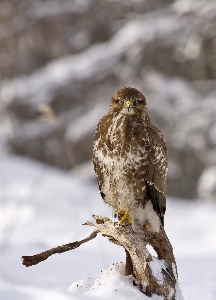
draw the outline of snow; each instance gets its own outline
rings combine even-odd
[[[70,124],[67,129],[66,133],[66,137],[68,137],[71,141],[75,142],[79,140],[84,136],[86,136],[94,130],[95,130],[96,125],[96,121],[100,115],[101,116],[107,109],[104,104],[100,103],[97,104],[95,104],[91,110],[84,114],[75,121]]]
[[[159,260],[155,257],[151,257],[154,259],[150,262],[149,261],[149,266],[151,270],[153,275],[156,279],[158,283],[159,284],[163,284],[163,276],[161,271],[162,269],[166,270],[166,264],[164,260]]]
[[[75,13],[74,18],[84,22],[83,26],[74,30],[74,34],[62,34],[61,39],[65,36],[64,42],[72,47],[73,51],[62,51],[69,54],[60,57],[51,55],[49,63],[31,71],[29,75],[23,76],[18,72],[15,78],[3,80],[1,91],[1,113],[0,129],[14,151],[52,162],[48,157],[58,157],[58,166],[70,167],[69,160],[63,158],[61,145],[56,134],[57,129],[49,124],[39,122],[38,105],[47,103],[54,109],[60,124],[59,128],[65,136],[66,144],[73,145],[74,161],[79,163],[90,159],[91,151],[78,151],[78,147],[89,149],[91,141],[89,137],[93,134],[100,115],[107,112],[110,97],[116,89],[125,86],[133,86],[144,92],[147,100],[149,113],[152,121],[164,134],[172,162],[168,175],[170,180],[168,186],[170,193],[184,197],[195,197],[197,189],[197,178],[204,169],[216,164],[215,146],[216,142],[215,118],[216,114],[214,63],[214,29],[216,9],[216,1],[192,0],[180,0],[165,4],[156,6],[148,12],[148,5],[138,13],[132,12],[114,17],[113,22],[105,22],[107,30],[102,30],[107,37],[96,44],[92,38],[94,25],[88,26],[91,22],[92,14],[89,7],[94,7],[95,1],[68,1],[50,0],[32,4],[29,9],[18,17],[18,27],[12,19],[8,30],[0,29],[0,34],[6,36],[18,32],[28,26],[34,26],[26,35],[38,32],[40,36],[40,30],[34,23],[43,18],[50,22],[54,16],[67,16],[66,12]],[[35,58],[30,64],[24,55],[24,65],[34,65]],[[179,181],[186,182],[183,189],[179,188]],[[54,44],[55,54],[59,51]],[[94,13],[100,15],[97,10],[95,6]],[[190,183],[184,177],[191,177]],[[46,49],[42,46],[41,54]],[[88,18],[83,17],[86,11]],[[30,59],[33,52],[29,51]],[[83,47],[82,52],[76,52]],[[66,32],[71,31],[69,26]],[[25,45],[19,55],[24,51]],[[124,0],[121,5],[126,5]],[[41,31],[41,37],[45,35]]]
[[[199,179],[198,186],[198,195],[199,199],[207,201],[215,201],[216,197],[216,166],[212,166],[207,168],[206,168],[201,175]]]
[[[91,46],[86,50],[77,54],[67,55],[49,63],[29,76],[21,76],[11,80],[5,80],[2,85],[1,94],[3,106],[14,99],[19,99],[24,103],[32,102],[33,105],[50,102],[55,92],[62,87],[69,85],[75,85],[79,82],[94,78],[103,78],[110,73],[112,69],[117,63],[119,57],[127,51],[130,56],[130,47],[132,51],[134,60],[134,51],[139,51],[154,39],[163,43],[166,48],[171,44],[176,48],[176,54],[177,58],[183,56],[184,60],[188,59],[193,59],[196,57],[190,55],[198,55],[201,47],[201,41],[199,29],[203,25],[204,19],[200,18],[201,23],[198,27],[193,18],[187,20],[188,24],[188,29],[185,33],[183,29],[185,22],[185,18],[179,19],[174,12],[180,6],[185,2],[177,1],[174,5],[174,10],[169,10],[161,13],[155,12],[151,12],[145,15],[145,18],[139,17],[135,20],[130,20],[109,40],[103,43]],[[47,10],[51,14],[55,14],[57,9],[59,14],[62,11],[80,10],[86,9],[88,1],[84,1],[81,5],[77,2],[74,6],[73,3],[67,2],[63,5],[58,2],[52,4],[52,13],[49,9],[50,4],[36,5],[33,10],[28,13],[30,18],[35,16],[47,17]],[[203,14],[208,12],[213,14],[208,16],[211,21],[215,16],[215,2],[205,4],[203,0],[201,4]],[[195,14],[200,14],[199,6]],[[192,11],[194,4],[189,6]],[[194,37],[191,33],[195,30]],[[19,20],[20,24],[24,20]],[[173,85],[174,90],[177,88]]]
[[[97,279],[93,283],[87,279],[83,280],[79,280],[73,283],[69,289],[72,295],[77,295],[81,294],[85,297],[83,299],[142,299],[151,299],[147,297],[141,292],[133,285],[133,277],[127,277],[123,276],[124,272],[124,263],[117,263],[110,266],[110,267],[100,273]]]
[[[92,228],[81,224],[90,219],[92,214],[100,214],[112,218],[111,210],[100,198],[96,184],[86,180],[82,180],[72,172],[61,171],[36,162],[9,154],[1,148],[1,209],[0,213],[1,223],[1,254],[0,267],[1,271],[0,288],[1,300],[54,299],[60,300],[77,299],[150,299],[139,291],[138,287],[133,285],[133,278],[124,277],[124,266],[125,254],[122,248],[107,241],[107,239],[100,236],[76,249],[60,255],[54,255],[38,265],[27,268],[21,264],[21,255],[32,255],[56,246],[82,239],[92,232]],[[175,199],[168,199],[167,211],[165,217],[165,228],[168,236],[173,246],[177,262],[180,287],[185,300],[214,300],[216,293],[216,274],[215,270],[216,260],[216,239],[215,235],[216,223],[216,203],[205,203]],[[163,298],[153,295],[151,299],[158,300]],[[160,278],[160,272],[158,270],[158,281]]]

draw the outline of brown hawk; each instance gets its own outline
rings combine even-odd
[[[133,228],[139,235],[143,235],[142,225],[147,221],[151,224],[155,231],[159,231],[161,222],[164,226],[164,216],[166,208],[166,200],[165,193],[167,174],[168,154],[164,138],[159,129],[151,124],[147,110],[145,96],[135,88],[126,87],[116,91],[112,97],[108,113],[101,118],[97,126],[94,139],[93,156],[94,169],[96,174],[101,195],[104,201],[113,207],[115,213],[125,214],[120,221],[120,225],[127,217],[132,223]]]

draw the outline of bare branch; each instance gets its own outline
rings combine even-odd
[[[144,225],[145,231],[148,237],[148,241],[157,251],[160,244],[162,248],[158,250],[158,261],[164,261],[165,267],[161,270],[163,274],[163,283],[159,283],[158,280],[153,273],[151,266],[153,264],[153,259],[146,247],[146,241],[139,239],[135,232],[133,230],[131,225],[119,226],[112,222],[109,218],[100,216],[93,215],[93,217],[97,223],[87,222],[83,225],[89,225],[97,228],[103,236],[107,236],[110,241],[123,247],[126,252],[126,263],[125,274],[128,275],[132,273],[139,282],[143,293],[149,296],[153,294],[162,295],[167,299],[175,299],[175,288],[177,277],[176,279],[173,273],[172,263],[176,266],[175,260],[171,245],[162,227],[157,234],[154,234],[150,225],[147,221]]]
[[[50,256],[57,253],[61,253],[69,251],[79,247],[81,245],[93,239],[97,236],[98,230],[94,230],[88,237],[80,241],[76,241],[72,243],[67,244],[53,248],[38,254],[31,256],[22,256],[22,264],[26,266],[27,267],[38,264],[40,262],[45,260]]]
[[[152,229],[150,224],[147,221],[143,226],[147,237],[147,241],[141,240],[133,230],[131,224],[127,224],[119,226],[118,223],[112,222],[109,218],[96,215],[92,215],[96,223],[87,221],[83,225],[92,226],[96,228],[88,237],[82,240],[56,247],[33,256],[23,256],[22,259],[23,263],[26,267],[34,265],[46,259],[50,256],[56,253],[61,253],[72,250],[89,241],[95,238],[99,232],[104,236],[108,237],[109,241],[113,243],[121,246],[125,249],[126,255],[125,275],[134,275],[134,276],[140,284],[141,291],[148,296],[151,296],[152,294],[161,295],[166,299],[174,300],[178,285],[176,270],[176,264],[171,245],[163,228],[157,233]],[[158,258],[152,257],[146,247],[147,242],[151,244],[158,254]]]

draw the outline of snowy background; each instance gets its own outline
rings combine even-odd
[[[1,136],[0,195],[1,254],[0,267],[1,276],[0,295],[1,300],[54,299],[96,299],[102,295],[108,299],[126,299],[125,292],[129,299],[146,299],[131,283],[129,279],[122,276],[123,264],[111,265],[115,263],[124,262],[125,256],[123,249],[108,242],[105,238],[99,237],[73,251],[52,257],[36,266],[26,268],[21,263],[21,255],[32,255],[50,248],[86,237],[93,230],[81,224],[90,219],[93,213],[112,217],[112,212],[100,199],[91,161],[94,130],[101,115],[107,112],[110,99],[116,89],[126,86],[137,87],[146,97],[150,116],[153,124],[159,127],[164,134],[169,152],[169,167],[167,189],[168,200],[164,226],[172,244],[177,261],[180,286],[186,300],[216,300],[216,292],[216,116],[216,0],[102,0],[22,0],[18,1],[0,0],[0,132]]]
[[[81,226],[84,221],[90,220],[93,213],[112,217],[111,211],[100,198],[96,184],[86,181],[71,172],[58,170],[32,160],[11,155],[1,149],[1,267],[1,300],[18,300],[42,299],[46,300],[87,299],[125,299],[145,299],[144,295],[139,292],[121,273],[123,267],[113,267],[101,278],[96,278],[101,274],[101,270],[107,269],[112,263],[125,262],[125,252],[120,247],[112,244],[100,236],[76,249],[62,254],[56,254],[37,265],[27,268],[21,264],[21,255],[32,255],[54,247],[84,238],[93,230],[89,227]],[[216,237],[215,233],[216,225],[216,203],[205,203],[168,198],[165,228],[173,247],[177,262],[180,286],[185,300],[216,300],[216,295]],[[83,291],[94,284],[96,289],[84,297]],[[68,291],[69,287],[77,280],[82,280],[74,284],[85,288],[74,288]]]
[[[0,69],[1,91],[0,130],[10,150],[18,154],[27,156],[64,169],[79,168],[83,164],[89,164],[92,152],[93,135],[99,118],[102,114],[107,112],[110,99],[116,89],[128,86],[138,88],[146,96],[148,108],[152,123],[159,127],[165,137],[169,152],[169,179],[167,183],[167,193],[172,196],[188,199],[200,198],[207,201],[216,199],[216,35],[216,0],[118,0],[46,0],[24,1],[1,0],[0,5]],[[45,105],[50,105],[58,120],[58,126],[41,121],[41,107]],[[65,148],[69,149],[70,155],[65,155]],[[89,176],[95,178],[93,172]]]

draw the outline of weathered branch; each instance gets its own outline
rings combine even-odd
[[[113,223],[109,218],[100,216],[92,215],[96,223],[88,221],[82,225],[92,226],[96,228],[88,237],[80,241],[78,241],[54,248],[33,256],[23,256],[22,258],[24,266],[32,266],[46,259],[50,256],[56,253],[60,253],[72,250],[89,241],[96,237],[99,232],[104,236],[108,237],[109,241],[120,246],[124,247],[126,254],[126,260],[125,275],[129,275],[133,274],[140,284],[141,291],[150,297],[152,294],[161,295],[166,299],[173,300],[177,298],[175,297],[177,284],[176,264],[171,245],[162,226],[159,232],[155,233],[147,221],[143,226],[148,241],[141,240],[133,230],[131,224],[126,224],[123,226],[119,226],[118,223]],[[151,244],[158,254],[158,258],[152,257],[146,247],[147,243]]]
[[[175,266],[176,272],[177,270],[177,266],[173,252],[173,249],[171,244],[167,236],[163,227],[164,226],[161,226],[160,231],[156,233],[152,230],[151,226],[147,221],[143,226],[148,242],[154,249],[157,253],[159,260],[164,259],[166,263],[167,267],[167,271],[174,276],[173,272],[173,268],[172,264],[176,265]]]
[[[143,293],[149,296],[153,294],[163,295],[165,299],[175,299],[175,291],[176,279],[173,273],[172,263],[175,263],[173,252],[169,255],[168,251],[173,249],[167,245],[167,237],[163,235],[166,233],[161,228],[160,232],[155,235],[148,223],[144,223],[144,229],[150,232],[146,235],[152,239],[147,243],[152,244],[153,248],[161,243],[163,250],[162,254],[160,257],[158,252],[158,261],[164,261],[164,268],[158,271],[162,271],[162,279],[155,276],[152,266],[154,264],[153,259],[146,247],[146,243],[144,240],[140,240],[129,224],[124,226],[116,226],[109,218],[93,215],[93,217],[96,221],[96,223],[90,222],[86,222],[84,225],[94,226],[101,232],[103,236],[108,236],[113,243],[123,246],[126,252],[126,266],[125,273],[132,271],[134,275],[139,282]],[[160,237],[160,241],[156,244],[155,239]],[[162,257],[164,253],[166,257]],[[156,252],[159,249],[155,248]]]
[[[50,256],[57,253],[61,253],[69,251],[79,247],[81,245],[93,239],[97,236],[98,230],[94,230],[88,237],[80,241],[76,241],[72,243],[67,244],[53,248],[38,254],[31,256],[22,256],[22,264],[26,266],[27,267],[38,264],[40,262],[45,260]]]

